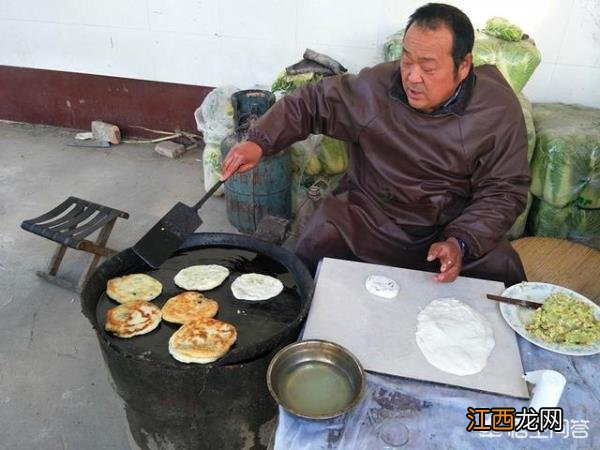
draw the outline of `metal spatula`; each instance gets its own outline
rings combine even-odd
[[[133,251],[151,267],[157,268],[171,256],[176,251],[186,238],[188,234],[192,233],[203,223],[197,212],[200,208],[214,193],[221,185],[224,181],[218,181],[195,205],[191,206],[178,202],[160,221],[133,246]]]

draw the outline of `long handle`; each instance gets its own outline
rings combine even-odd
[[[191,207],[195,210],[198,211],[203,204],[211,197],[224,182],[224,180],[219,180],[218,182],[214,184],[198,202],[193,206]]]
[[[525,307],[529,308],[536,309],[542,306],[542,304],[525,300],[506,297],[491,294],[487,294],[488,299],[496,301]]]

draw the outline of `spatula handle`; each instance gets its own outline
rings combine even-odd
[[[193,206],[191,207],[195,210],[198,211],[203,204],[211,197],[224,182],[224,180],[219,180],[218,182],[214,184],[198,202]]]

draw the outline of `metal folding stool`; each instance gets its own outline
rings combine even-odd
[[[106,243],[115,224],[117,218],[129,219],[128,213],[75,197],[70,197],[50,211],[36,218],[23,221],[21,227],[26,230],[49,239],[58,243],[58,247],[50,261],[47,272],[37,271],[37,275],[57,285],[74,290],[79,293],[102,257],[109,257],[117,252],[106,247]],[[91,253],[89,261],[80,278],[76,283],[56,275],[67,247]],[[94,242],[85,238],[97,230],[101,230]]]

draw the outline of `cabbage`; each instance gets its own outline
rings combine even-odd
[[[473,62],[475,66],[487,64],[495,65],[504,76],[515,92],[520,92],[523,88],[541,61],[541,54],[531,39],[527,39],[516,42],[507,41],[481,32],[477,32],[475,38],[475,42],[473,50]]]
[[[506,19],[499,17],[493,17],[488,20],[485,27],[484,31],[488,34],[507,41],[519,41],[523,38],[523,33],[520,27],[511,23]]]
[[[533,194],[555,207],[563,207],[572,202],[582,208],[594,209],[600,207],[600,109],[556,103],[534,104],[533,115],[537,138],[535,153],[531,163],[532,181],[530,189]]]
[[[384,60],[387,62],[396,60],[401,58],[402,50],[402,43],[404,36],[404,29],[402,29],[387,38],[383,48],[384,54]]]
[[[536,132],[534,123],[533,118],[533,108],[531,103],[522,93],[518,93],[517,97],[521,105],[524,117],[527,133],[528,148],[527,155],[527,159],[530,163],[535,149],[536,139]]]
[[[568,205],[562,208],[558,208],[536,198],[534,198],[528,221],[529,232],[535,235],[569,239],[575,241],[600,249],[600,209],[583,209],[573,205]]]
[[[222,167],[221,168],[222,163],[221,159],[222,157],[220,145],[210,143],[206,143],[205,147],[204,147],[202,156],[204,180],[204,187],[206,191],[210,190],[216,183],[220,179]],[[213,194],[216,196],[220,196],[224,194],[223,185]]]
[[[319,153],[319,159],[323,166],[325,173],[330,175],[342,173],[347,169],[348,161],[347,146],[346,142],[342,141],[326,136],[324,136],[321,142],[321,150]]]
[[[517,239],[523,235],[526,227],[528,217],[532,203],[533,199],[532,193],[528,192],[528,199],[526,209],[518,216],[513,225],[507,234],[507,239],[512,240]]]
[[[234,86],[222,86],[214,89],[206,96],[201,105],[194,113],[198,130],[202,132],[204,142],[219,145],[224,137],[233,131],[234,127],[233,113],[234,113],[231,101],[231,95],[240,90]]]
[[[527,132],[528,147],[527,154],[527,158],[530,163],[534,152],[536,141],[536,133],[533,121],[533,110],[532,105],[526,97],[522,93],[518,93],[517,97],[521,105]],[[507,234],[508,239],[511,240],[517,239],[523,235],[526,227],[527,218],[531,207],[533,198],[530,192],[528,192],[528,199],[526,209],[518,216],[513,225]]]
[[[527,82],[541,61],[541,54],[531,39],[520,40],[519,42],[507,41],[478,31],[475,35],[475,42],[473,52],[473,61],[475,66],[487,64],[495,65],[500,71],[514,90],[519,93]],[[384,60],[389,62],[400,58],[402,51],[402,43],[404,35],[403,29],[388,37],[383,47]]]
[[[291,145],[292,166],[293,172],[298,172],[302,175],[317,175],[322,169],[321,164],[317,155],[317,149],[321,143],[322,137],[321,135],[310,135],[308,138],[302,141],[298,141]]]
[[[297,88],[309,82],[314,82],[319,81],[323,76],[321,75],[310,72],[293,75],[289,75],[284,71],[277,76],[276,80],[272,83],[271,90],[273,92],[281,92],[285,94],[292,92]]]
[[[304,167],[304,172],[308,175],[316,175],[321,171],[322,167],[321,163],[317,155],[313,152],[309,152],[306,159],[306,163]]]

